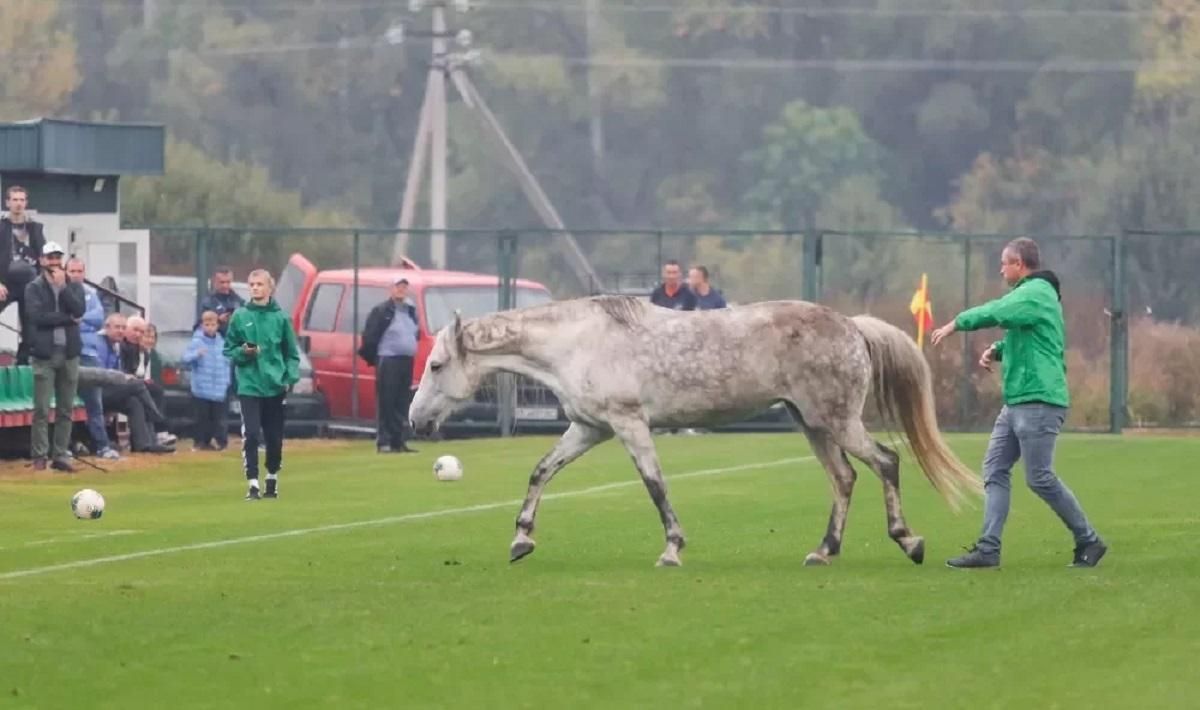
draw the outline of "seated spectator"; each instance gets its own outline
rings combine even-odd
[[[218,314],[213,311],[204,311],[201,320],[201,328],[196,331],[183,357],[183,362],[191,372],[190,383],[195,412],[195,450],[224,450],[228,445],[227,415],[228,407],[227,397],[231,378],[231,362],[224,354],[224,339],[219,330],[220,322]]]
[[[155,439],[151,425],[165,425],[166,420],[147,388],[145,381],[133,375],[124,373],[122,366],[122,348],[126,343],[126,318],[118,313],[112,313],[106,320],[105,330],[97,343],[98,359],[102,366],[91,373],[81,372],[81,380],[101,385],[105,412],[119,412],[126,415],[130,429],[131,447],[134,452],[157,453],[172,453],[175,448],[158,443]]]
[[[727,304],[721,292],[711,287],[709,280],[709,271],[705,265],[695,265],[689,271],[689,287],[695,295],[697,309],[704,310],[726,308]]]
[[[132,374],[144,381],[159,410],[163,410],[165,394],[161,380],[161,360],[154,348],[157,337],[156,329],[140,316],[131,316],[126,320],[125,331],[125,341],[121,346],[121,369],[128,374]],[[176,443],[178,438],[166,431],[164,422],[157,427],[156,441],[160,444],[169,445]]]
[[[78,258],[71,258],[67,263],[67,275],[71,282],[80,284],[85,294],[85,312],[80,324],[82,347],[80,358],[80,368],[102,368],[99,356],[99,341],[103,339],[104,311],[96,290],[85,283],[86,271],[84,262]],[[87,414],[86,428],[91,440],[90,451],[102,459],[115,460],[120,458],[119,454],[111,444],[107,434],[104,415],[102,387],[85,385],[81,374],[78,394],[84,402]]]

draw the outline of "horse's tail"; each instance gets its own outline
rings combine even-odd
[[[924,355],[909,336],[899,328],[871,316],[860,315],[852,319],[865,338],[873,369],[873,389],[880,412],[885,420],[901,424],[917,461],[932,485],[955,511],[967,493],[982,494],[981,478],[965,465],[949,448],[939,432],[932,388],[932,376]]]

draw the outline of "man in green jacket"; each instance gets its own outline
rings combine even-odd
[[[250,273],[248,279],[251,301],[234,312],[230,319],[223,352],[235,366],[237,390],[241,406],[244,469],[249,485],[246,500],[258,500],[260,496],[258,473],[258,451],[260,430],[266,447],[265,465],[267,472],[266,490],[261,497],[278,498],[278,473],[281,467],[284,424],[284,403],[286,395],[299,379],[299,351],[290,318],[272,297],[276,282],[266,270],[257,270]]]
[[[991,345],[983,354],[979,364],[990,372],[993,362],[1001,362],[1004,405],[994,425],[984,462],[985,510],[981,537],[967,553],[946,562],[953,568],[992,568],[1000,566],[1001,535],[1009,511],[1011,468],[1024,455],[1027,485],[1054,510],[1075,538],[1073,567],[1095,567],[1108,549],[1089,522],[1074,494],[1055,474],[1052,467],[1055,444],[1070,405],[1065,363],[1065,333],[1058,278],[1052,271],[1040,270],[1039,248],[1032,239],[1022,238],[1010,242],[1001,253],[1001,275],[1012,290],[1001,298],[962,312],[950,323],[932,333],[930,343],[937,345],[953,332],[998,327],[1005,329],[1004,339]]]

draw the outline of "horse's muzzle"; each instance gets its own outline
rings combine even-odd
[[[410,420],[408,425],[416,437],[424,438],[430,436],[438,430],[440,424],[435,420],[429,420],[422,422],[418,422]]]

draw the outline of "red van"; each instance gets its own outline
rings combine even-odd
[[[419,341],[413,376],[414,386],[418,383],[437,332],[452,321],[456,308],[467,319],[499,310],[499,280],[497,276],[454,271],[423,269],[409,259],[397,268],[360,268],[358,284],[359,309],[357,323],[353,316],[354,271],[347,269],[321,271],[301,254],[293,254],[279,279],[275,296],[283,309],[292,314],[294,327],[313,367],[315,387],[325,396],[332,419],[374,421],[376,414],[374,369],[357,356],[362,330],[370,310],[390,297],[392,280],[401,275],[409,280],[409,300],[416,308],[419,324]],[[554,394],[537,383],[518,376],[516,419],[522,428],[561,428],[566,422]],[[478,390],[474,402],[447,422],[478,429],[493,429],[497,426],[495,378]],[[520,279],[515,282],[517,308],[552,301],[549,290],[538,282]],[[357,413],[352,393],[355,376],[357,380]]]

